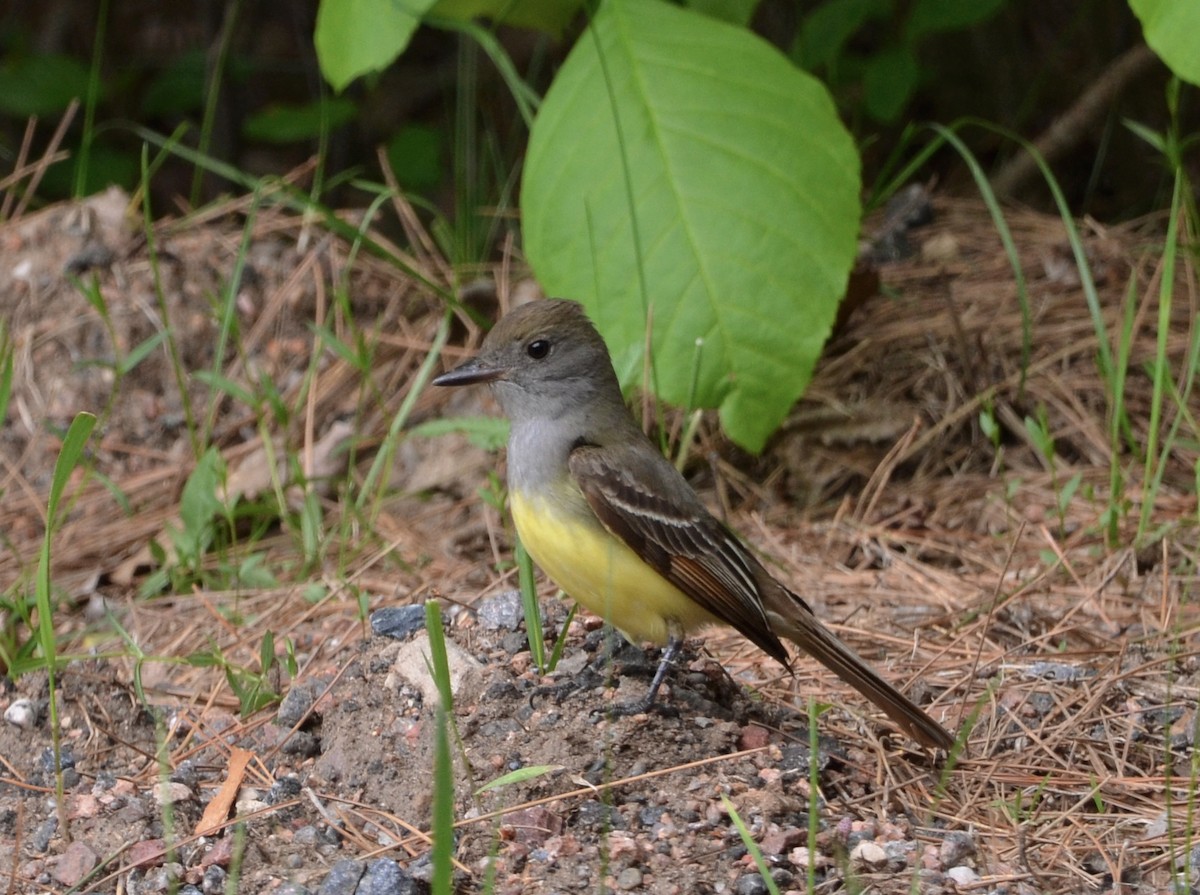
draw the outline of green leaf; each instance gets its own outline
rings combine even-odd
[[[186,546],[190,547],[190,557],[195,560],[206,549],[211,539],[212,519],[222,510],[222,504],[218,496],[218,490],[225,477],[225,465],[218,448],[210,447],[201,457],[184,486],[180,500],[180,518],[183,524],[183,534]]]
[[[930,0],[918,0],[912,10],[905,27],[905,36],[908,41],[914,41],[927,34],[936,32],[963,29],[983,21],[995,14],[1006,0]]]
[[[582,0],[438,0],[431,10],[431,16],[466,21],[485,18],[495,23],[540,30],[558,37],[583,6]]]
[[[523,782],[563,770],[563,765],[538,765],[520,768],[492,780],[479,787],[474,794],[479,795],[488,791]]]
[[[63,111],[74,98],[82,99],[86,95],[90,76],[89,69],[74,57],[46,54],[21,58],[14,57],[0,68],[0,112],[20,119],[35,115],[50,115]]]
[[[894,122],[907,105],[916,87],[919,74],[919,67],[911,46],[905,45],[882,51],[870,59],[865,70],[863,79],[865,108],[870,116],[879,122]]]
[[[1141,23],[1146,42],[1178,77],[1195,85],[1200,85],[1200,43],[1196,40],[1200,30],[1200,4],[1193,0],[1130,0],[1130,6]]]
[[[274,104],[248,117],[243,123],[242,132],[248,139],[279,144],[297,142],[316,138],[324,131],[330,131],[354,119],[357,114],[357,103],[345,98],[333,98],[300,105]]]
[[[327,81],[339,92],[359,76],[383,70],[403,52],[423,17],[433,4],[435,0],[321,0],[318,10],[314,40],[320,67]]]
[[[759,451],[806,385],[830,330],[855,254],[860,215],[858,156],[825,88],[765,42],[748,32],[656,0],[607,0],[564,64],[534,121],[521,194],[527,258],[549,294],[580,299],[606,339],[624,385],[641,378],[647,319],[652,318],[653,385],[662,399],[718,408],[729,436],[749,450]]]

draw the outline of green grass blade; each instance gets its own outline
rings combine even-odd
[[[434,765],[433,823],[432,834],[433,843],[432,854],[433,877],[431,887],[434,895],[453,895],[454,812],[454,783],[449,731],[453,700],[444,631],[442,627],[440,605],[435,599],[425,602],[426,628],[429,640],[431,672],[439,693],[439,704],[436,709],[436,731]]]
[[[532,559],[518,538],[515,548],[515,553],[524,618],[526,625],[528,641],[533,659],[539,673],[543,675],[548,672],[546,661],[542,621],[537,595]]]
[[[1160,457],[1160,430],[1165,401],[1170,363],[1167,352],[1175,284],[1175,270],[1178,248],[1178,223],[1180,218],[1184,177],[1177,169],[1161,265],[1162,271],[1159,279],[1158,314],[1155,355],[1151,372],[1152,392],[1143,474],[1143,493],[1136,538],[1140,543],[1147,532],[1155,505],[1155,497],[1174,440],[1169,437],[1162,440]],[[1177,413],[1176,424],[1181,420]]]
[[[982,167],[963,141],[957,135],[956,128],[935,124],[930,128],[956,150],[970,171],[999,236],[1013,273],[1021,315],[1022,325],[1021,374],[1018,391],[1023,394],[1026,374],[1032,354],[1032,320],[1028,290],[1018,250],[997,198]]]
[[[757,842],[753,838],[729,797],[722,792],[721,797],[723,806],[727,812],[746,848],[753,858],[759,873],[770,895],[780,895],[779,887],[770,873],[770,869]],[[809,865],[814,863],[811,859],[811,851]]]
[[[60,830],[64,836],[69,835],[64,795],[64,787],[61,763],[61,732],[57,710],[56,683],[56,669],[58,657],[50,579],[51,543],[59,522],[59,507],[64,490],[78,464],[84,448],[96,423],[96,417],[89,413],[80,413],[72,421],[55,464],[47,506],[45,533],[39,556],[35,592],[38,615],[38,639],[47,672],[49,692],[49,710]]]

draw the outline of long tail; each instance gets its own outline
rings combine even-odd
[[[771,606],[766,609],[773,629],[812,656],[856,689],[890,717],[906,733],[928,747],[949,750],[954,744],[955,738],[921,708],[891,685],[818,620],[804,600],[785,590],[779,597],[790,597],[787,607]],[[788,610],[781,613],[780,608]]]

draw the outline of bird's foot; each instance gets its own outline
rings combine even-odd
[[[537,698],[551,698],[555,704],[560,704],[567,698],[581,691],[599,688],[603,682],[603,677],[591,669],[585,667],[580,672],[565,679],[535,687],[530,694],[528,702],[531,708],[535,708],[534,703]]]

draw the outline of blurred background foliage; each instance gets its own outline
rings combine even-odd
[[[47,145],[72,100],[95,89],[94,124],[89,132],[83,113],[73,116],[62,143],[72,158],[53,167],[37,189],[42,202],[116,183],[132,190],[139,181],[143,141],[135,125],[170,135],[252,176],[286,172],[318,156],[329,205],[365,204],[370,197],[348,186],[353,176],[379,181],[381,147],[401,183],[424,207],[451,216],[465,213],[463,199],[494,206],[514,190],[528,131],[507,86],[471,37],[423,26],[397,63],[336,95],[319,74],[313,40],[317,0],[272,4],[243,0],[183,2],[172,0],[49,0],[37,4],[9,1],[0,10],[0,170],[10,170],[26,144],[25,158],[35,158]],[[1141,30],[1125,0],[995,0],[946,4],[940,19],[923,22],[906,0],[766,0],[743,4],[754,30],[827,82],[861,148],[868,185],[912,123],[978,117],[1032,138],[1044,131],[1091,86],[1142,44]],[[1167,128],[1166,68],[1148,54],[1137,58],[1118,95],[1054,167],[1076,212],[1110,221],[1165,207],[1170,183],[1160,155],[1121,124],[1126,117],[1159,131]],[[526,83],[540,96],[585,21],[580,14],[561,38],[504,26],[494,32]],[[197,182],[192,165],[171,156],[153,179],[155,211],[161,214],[238,189],[210,174]],[[995,170],[1017,150],[983,129],[971,129],[972,149]],[[947,154],[931,168],[950,189],[964,175],[957,157]],[[1032,180],[1013,196],[1034,206],[1045,202],[1045,190]],[[1195,91],[1184,91],[1181,121],[1196,121]],[[92,133],[83,174],[74,171],[84,133]]]

